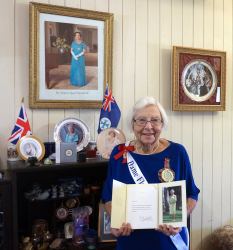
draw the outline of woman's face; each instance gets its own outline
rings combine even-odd
[[[74,124],[73,126],[72,124],[68,126],[68,129],[69,133],[74,133],[75,129],[74,131]]]
[[[114,131],[110,131],[109,134],[109,138],[114,138],[116,136]]]
[[[76,33],[75,35],[75,39],[76,41],[80,41],[81,40],[81,36],[80,33]]]
[[[147,122],[145,126],[140,126],[133,122],[133,130],[137,140],[143,144],[145,145],[149,145],[155,143],[156,143],[160,136],[162,129],[162,123],[159,125],[154,126],[149,122]],[[141,109],[135,114],[134,119],[143,119],[147,120],[156,119],[162,119],[160,112],[157,106],[153,105],[149,105]]]

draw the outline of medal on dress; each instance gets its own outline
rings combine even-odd
[[[160,169],[158,173],[159,178],[161,182],[170,182],[174,181],[175,177],[175,173],[170,167],[170,160],[169,158],[165,158],[164,163],[164,168]]]

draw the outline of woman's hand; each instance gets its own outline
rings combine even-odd
[[[181,231],[181,228],[179,227],[173,227],[170,225],[159,225],[159,228],[157,230],[167,235],[168,236],[174,236]]]
[[[124,236],[129,236],[133,230],[132,229],[130,224],[128,223],[123,223],[121,227],[122,228],[117,229],[115,228],[111,228],[111,232],[115,237]]]
[[[187,215],[189,216],[191,214],[197,203],[197,201],[191,198],[188,198],[187,201]]]

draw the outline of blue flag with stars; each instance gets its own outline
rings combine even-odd
[[[101,110],[100,113],[99,123],[98,132],[99,133],[103,130],[111,127],[115,128],[117,127],[121,116],[121,112],[112,94],[111,90],[109,90],[108,86],[107,86],[104,97]]]

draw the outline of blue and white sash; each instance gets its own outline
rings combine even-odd
[[[127,153],[127,163],[129,171],[133,179],[136,184],[148,184],[148,183],[145,177],[141,171],[138,165],[132,156],[128,151]],[[186,244],[180,234],[181,233],[178,233],[174,236],[170,236],[170,238],[173,243],[177,249],[178,250],[188,250],[189,248],[189,236],[188,232],[187,227],[185,227],[185,231],[187,239],[187,246]],[[129,144],[129,142],[128,142],[124,145],[128,146]]]
[[[170,238],[178,250],[188,250],[189,248],[189,235],[187,227],[184,227],[185,232],[187,240],[187,245],[184,241],[180,234],[181,233],[179,233],[174,236],[170,236]]]
[[[127,153],[127,163],[129,170],[130,173],[133,179],[136,184],[148,184],[147,180],[146,179],[140,169],[138,165],[135,161],[131,154],[128,151]]]

